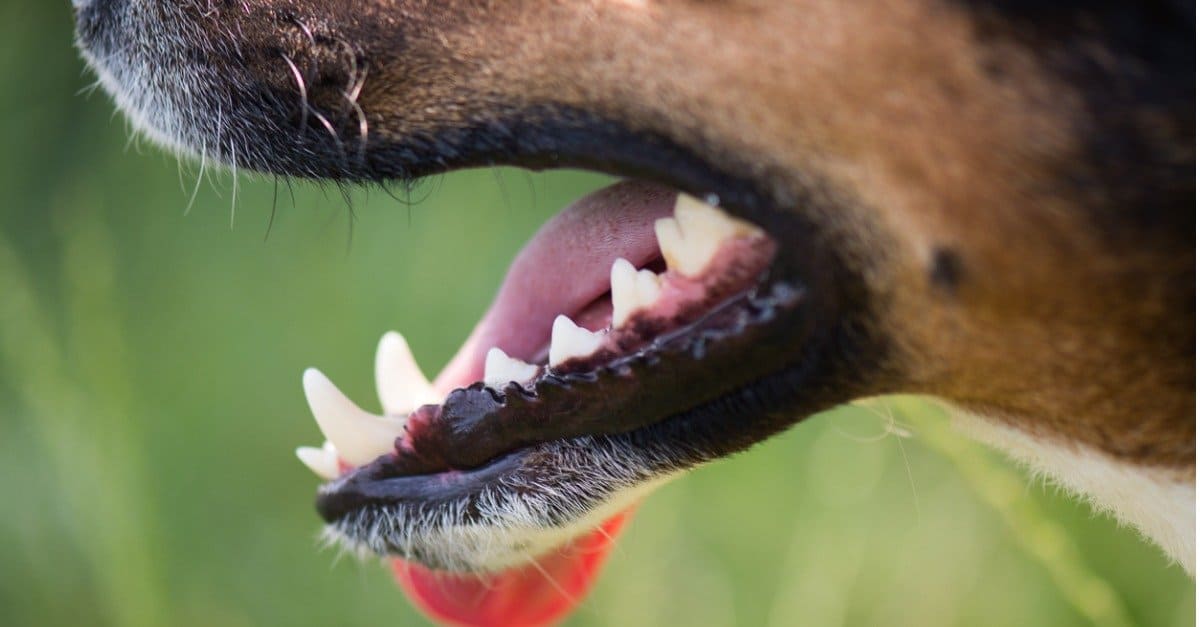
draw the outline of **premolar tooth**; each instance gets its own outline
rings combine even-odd
[[[429,381],[417,365],[407,342],[401,334],[393,331],[385,334],[380,341],[376,354],[375,371],[377,392],[385,413],[392,415],[405,415],[421,405],[439,403],[441,398],[437,395]]]
[[[648,270],[639,271],[628,261],[619,257],[614,263],[611,272],[611,293],[613,309],[612,318],[613,329],[622,326],[633,312],[653,304],[658,298],[661,292],[659,276]]]
[[[392,416],[382,417],[373,415],[362,410],[336,388],[332,382],[316,369],[307,369],[304,374],[303,381],[306,397],[322,433],[336,447],[337,455],[348,464],[359,466],[367,463],[393,449],[395,439],[404,433],[405,419]]]
[[[630,262],[622,258],[618,258],[613,264],[610,274],[612,308],[612,328],[620,327],[638,305],[637,280],[637,270]]]
[[[668,269],[680,272],[684,263],[684,259],[689,253],[679,224],[675,218],[662,218],[655,221],[654,228],[659,247]]]
[[[483,381],[486,385],[495,389],[503,389],[509,382],[526,383],[536,375],[538,370],[537,366],[509,356],[502,350],[494,346],[486,355]]]
[[[322,448],[309,447],[299,447],[294,451],[300,461],[321,478],[328,480],[336,479],[340,473],[336,449],[327,440]]]
[[[664,218],[656,221],[655,228],[662,254],[669,268],[689,277],[695,277],[704,270],[725,240],[735,237],[753,235],[761,231],[756,227],[744,221],[733,218],[720,209],[686,194],[679,194],[676,201],[674,218]]]
[[[558,315],[553,324],[551,342],[549,352],[549,366],[554,367],[572,358],[588,356],[595,352],[603,342],[603,334],[591,332],[578,326],[565,315]]]

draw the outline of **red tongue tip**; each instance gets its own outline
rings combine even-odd
[[[627,510],[606,521],[600,528],[577,539],[568,545],[538,558],[536,563],[487,576],[461,575],[432,571],[417,564],[395,559],[392,564],[395,577],[416,606],[437,623],[467,627],[536,627],[555,624],[576,607],[588,593],[632,510]]]

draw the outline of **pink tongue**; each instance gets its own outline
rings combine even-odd
[[[535,564],[485,576],[451,574],[431,571],[419,565],[395,559],[392,564],[395,577],[417,607],[438,623],[476,627],[540,626],[552,624],[565,617],[584,597],[594,582],[618,535],[631,512],[625,512],[610,519],[597,530],[573,541],[567,546],[540,557]]]
[[[492,305],[456,355],[438,376],[434,386],[442,392],[482,379],[485,354],[493,347],[499,347],[512,357],[534,362],[548,345],[553,320],[560,314],[568,315],[584,327],[608,323],[578,316],[586,307],[609,290],[611,263],[622,257],[639,267],[657,258],[659,253],[653,227],[655,220],[672,214],[676,193],[671,189],[640,182],[622,182],[597,191],[572,204],[546,223],[518,254],[511,266]]]
[[[514,260],[494,302],[455,357],[438,376],[434,387],[443,393],[482,379],[485,353],[495,345],[514,357],[534,361],[547,346],[553,318],[564,313],[584,326],[594,327],[608,323],[601,317],[579,318],[586,308],[609,290],[609,274],[613,261],[621,256],[639,267],[659,257],[653,229],[654,220],[671,214],[676,192],[646,183],[622,182],[594,193],[576,202],[545,224]],[[536,557],[529,565],[486,576],[464,575],[433,571],[399,559],[393,561],[394,575],[416,605],[437,622],[476,627],[533,626],[553,624],[567,615],[587,594],[631,511],[626,511],[608,520],[601,527],[578,538],[566,546]]]

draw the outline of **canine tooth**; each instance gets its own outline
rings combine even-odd
[[[404,433],[405,419],[392,416],[382,417],[373,415],[361,409],[336,388],[332,382],[316,369],[307,369],[304,374],[303,381],[305,394],[311,409],[322,432],[336,449],[338,456],[347,463],[357,466],[368,463],[393,448],[395,439]]]
[[[660,281],[656,274],[648,270],[639,271],[627,260],[620,258],[614,262],[611,272],[611,290],[613,310],[612,319],[613,328],[621,327],[633,312],[652,304],[657,300],[661,292]]]
[[[586,356],[592,354],[603,343],[603,334],[591,332],[578,326],[565,315],[558,315],[553,324],[551,342],[549,353],[549,366],[554,367],[572,358]]]
[[[404,415],[422,405],[436,403],[441,400],[415,361],[408,343],[401,334],[391,331],[383,336],[378,346],[375,363],[376,389],[385,413],[392,415]]]
[[[486,354],[483,382],[490,387],[500,390],[510,382],[526,383],[537,374],[538,366],[526,363],[522,360],[510,357],[502,350],[495,346]]]
[[[730,216],[720,209],[686,194],[679,194],[676,201],[674,218],[666,218],[656,221],[655,228],[661,250],[669,268],[692,278],[701,273],[726,239],[759,233],[759,228]]]
[[[337,478],[340,473],[338,462],[337,453],[332,444],[327,441],[322,448],[308,447],[299,447],[294,451],[300,461],[322,479],[331,480]]]

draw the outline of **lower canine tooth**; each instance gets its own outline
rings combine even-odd
[[[495,389],[501,389],[511,382],[523,384],[529,381],[537,374],[538,366],[511,357],[498,347],[494,347],[487,353],[483,381],[486,385]]]
[[[387,333],[382,337],[377,350],[375,364],[376,389],[385,413],[395,415],[405,415],[421,405],[437,403],[441,400],[416,363],[408,344],[402,335],[393,331]]]
[[[753,235],[761,232],[758,228],[744,221],[733,218],[720,209],[686,194],[678,194],[675,207],[675,218],[666,218],[656,221],[655,228],[661,250],[669,268],[689,277],[694,277],[700,274],[710,262],[724,241],[736,237]]]
[[[328,378],[314,368],[304,372],[303,382],[306,397],[322,433],[336,448],[338,456],[347,463],[356,466],[363,465],[392,450],[395,439],[403,435],[405,419],[393,416],[381,417],[370,414],[361,409],[340,392]]]
[[[300,447],[295,450],[297,458],[322,479],[331,480],[337,478],[340,473],[336,451],[330,445],[321,448],[309,447]]]
[[[553,322],[551,342],[549,352],[549,366],[554,367],[572,358],[588,356],[595,352],[603,342],[603,334],[591,332],[578,326],[566,316],[560,315]]]

